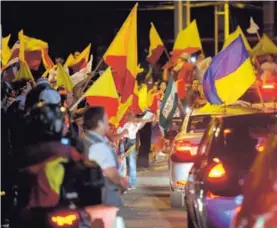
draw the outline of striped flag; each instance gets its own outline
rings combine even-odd
[[[167,130],[173,118],[175,113],[178,106],[178,97],[177,93],[176,84],[172,75],[170,75],[168,84],[163,98],[160,110],[160,114],[159,119],[160,126],[163,130]]]

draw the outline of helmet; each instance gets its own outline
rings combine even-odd
[[[68,118],[68,113],[66,109],[57,104],[52,104],[41,102],[36,104],[26,116],[25,122],[26,124],[26,129],[30,133],[26,135],[34,142],[54,140],[59,140],[61,139],[67,116]]]

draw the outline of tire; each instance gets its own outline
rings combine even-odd
[[[180,191],[173,191],[171,188],[170,193],[170,197],[171,207],[174,208],[183,208],[184,206],[184,193]]]

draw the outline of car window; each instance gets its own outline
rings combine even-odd
[[[259,103],[263,103],[262,102],[257,89],[253,88],[249,89],[238,99],[244,101],[245,101],[251,104]]]
[[[257,153],[262,152],[260,146],[266,139],[271,132],[277,117],[266,115],[255,118],[253,114],[253,117],[245,116],[241,116],[233,122],[231,121],[224,124],[220,131],[220,138],[217,143],[215,148],[212,149],[212,157],[220,157],[225,159],[232,163],[239,168],[244,168],[248,169],[251,165],[256,157]]]
[[[189,133],[201,133],[205,131],[211,119],[211,115],[198,115],[196,116],[191,116],[188,122],[187,131]]]

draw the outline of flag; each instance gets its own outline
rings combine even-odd
[[[71,79],[74,87],[76,85],[80,82],[86,78],[88,73],[91,72],[93,58],[92,54],[90,60],[88,63],[86,67],[87,68],[84,68],[78,72],[77,72],[70,76]]]
[[[160,110],[159,123],[161,127],[163,130],[167,130],[172,120],[177,108],[178,104],[178,99],[176,85],[174,79],[172,75],[170,75],[168,84],[163,98]]]
[[[149,53],[147,57],[147,60],[149,63],[154,65],[158,61],[164,50],[164,45],[153,23],[151,23],[150,34],[150,42]]]
[[[91,44],[89,44],[81,53],[76,56],[72,56],[74,55],[70,54],[64,65],[69,68],[73,69],[74,74],[75,73],[83,69],[87,66],[90,54],[91,46]]]
[[[9,36],[2,38],[2,39],[1,43],[2,41],[1,54],[1,62],[2,66],[5,66],[8,62],[9,59],[11,55],[11,49],[10,49],[8,44],[10,39],[11,35],[7,35]]]
[[[94,106],[102,106],[104,107],[109,118],[113,116],[116,116],[118,108],[119,102],[119,97],[117,92],[112,74],[111,68],[107,68],[106,70],[88,90],[86,91],[85,96],[89,105]]]
[[[67,92],[71,92],[73,87],[73,84],[69,75],[65,70],[63,66],[59,63],[57,64],[56,81],[57,81],[56,83],[57,87],[63,86],[67,91]]]
[[[109,123],[113,125],[117,128],[118,127],[123,127],[126,122],[128,111],[132,104],[133,96],[129,96],[129,97],[125,103],[121,103],[121,101],[120,100],[119,105],[116,116],[114,116],[109,119]]]
[[[41,50],[42,54],[42,58],[43,64],[46,70],[49,70],[53,68],[55,64],[53,62],[48,54],[48,49],[44,49],[42,48]]]
[[[240,36],[241,36],[246,49],[249,52],[253,51],[252,50],[242,30],[239,25],[233,33],[229,34],[229,35],[225,41],[222,49],[223,50],[227,47],[236,39]]]
[[[258,56],[260,56],[268,54],[273,54],[273,55],[277,54],[277,47],[275,43],[265,34],[264,33],[261,39],[258,43],[253,49],[253,55]]]
[[[249,87],[253,85],[256,79],[253,67],[250,60],[249,55],[244,44],[243,39],[240,35],[238,38],[233,41],[230,45],[216,55],[213,59],[203,78],[203,88],[205,96],[211,104],[223,104],[228,105],[233,103],[242,96]]]
[[[132,103],[132,108],[135,113],[136,114],[140,114],[144,112],[145,111],[143,107],[139,106],[144,102],[140,102],[140,96],[144,95],[141,92],[141,94],[139,93],[137,81],[135,81],[134,92],[133,90],[132,98],[133,96]]]
[[[194,53],[202,50],[202,46],[200,37],[197,25],[196,20],[193,20],[184,30],[180,31],[178,35],[174,44],[173,50],[171,54],[171,57],[167,64],[163,68],[168,68],[174,65],[177,61],[180,56],[184,53],[192,54]]]
[[[257,34],[259,29],[259,27],[254,21],[253,17],[251,17],[250,20],[250,26],[247,30],[248,33],[251,34]]]
[[[18,57],[23,63],[25,59],[28,64],[30,69],[34,70],[38,70],[39,67],[41,63],[42,54],[41,49],[48,49],[48,44],[45,42],[41,40],[24,35],[23,30],[21,30],[18,35],[19,40],[15,44],[12,49],[11,58],[10,56],[9,62],[12,61],[10,62],[18,61]]]
[[[34,82],[35,82],[35,81],[28,65],[26,61],[22,62],[20,62],[19,70],[17,72],[15,76],[14,82],[15,81],[16,81],[24,79],[30,80]]]
[[[162,92],[161,91],[155,92],[154,92],[150,90],[148,94],[148,101],[149,101],[148,105],[151,112],[156,113],[158,111],[159,107],[159,103],[162,96]]]
[[[114,78],[117,90],[121,96],[122,102],[125,102],[128,98],[133,93],[134,89],[137,72],[137,18],[137,13],[138,3],[136,3],[132,10],[112,42],[104,55],[104,60],[106,64],[110,66],[113,70],[114,74]]]

